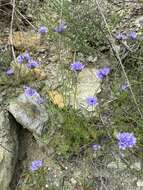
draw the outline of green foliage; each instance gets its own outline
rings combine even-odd
[[[65,21],[67,25],[67,29],[64,33],[65,42],[69,44],[69,45],[74,51],[78,51],[84,53],[85,55],[90,54],[94,54],[95,52],[95,48],[97,51],[99,47],[106,44],[106,40],[102,31],[104,28],[101,24],[100,16],[98,15],[97,8],[94,0],[83,1],[80,3],[72,3],[66,0],[52,0],[54,1],[50,1],[46,2],[47,9],[52,15],[52,11],[56,13],[55,20],[51,19],[49,24],[50,15],[49,15],[44,12],[43,13],[41,17],[41,22],[48,26],[50,38],[56,41],[59,37],[59,34],[54,34],[53,32],[53,28],[57,26],[59,24],[59,20],[63,20]],[[46,20],[44,19],[47,18]]]
[[[23,174],[22,178],[24,179],[23,183],[18,185],[19,190],[30,190],[35,189],[40,190],[42,188],[43,190],[48,188],[45,187],[47,183],[46,178],[47,168],[45,167],[41,167],[41,168],[35,171],[32,171],[30,170]]]
[[[125,81],[123,73],[118,74],[121,76],[115,76],[115,74],[113,75],[114,79],[112,82],[112,91],[115,101],[112,101],[110,105],[111,110],[115,110],[112,113],[111,117],[112,121],[112,125],[110,129],[111,135],[113,131],[120,132],[124,131],[133,132],[135,135],[137,139],[137,144],[140,148],[141,147],[143,146],[142,142],[143,136],[143,118],[141,118],[136,105],[134,101],[133,97],[128,87],[126,90],[122,90],[121,87],[122,84],[125,84]],[[127,67],[126,71],[128,75],[130,82],[132,90],[137,100],[137,103],[141,111],[143,112],[142,96],[141,94],[143,93],[142,88],[142,83],[143,79],[142,72],[140,65],[136,64],[134,63],[136,62],[130,62],[130,65],[127,65]],[[140,154],[139,152],[138,155]]]
[[[4,51],[0,52],[0,71],[3,70],[4,70],[8,67],[10,62],[12,61],[12,58],[9,50],[6,51],[6,50],[3,52]]]
[[[82,146],[85,146],[89,144],[95,140],[96,136],[96,130],[88,121],[82,114],[70,108],[70,109],[67,108],[62,110],[53,105],[48,105],[48,110],[50,114],[50,121],[48,121],[47,127],[47,131],[48,131],[44,136],[43,138],[44,142],[48,144],[49,143],[54,149],[57,154],[68,157],[70,155],[68,154],[79,152]]]

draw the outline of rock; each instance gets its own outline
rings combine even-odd
[[[25,129],[26,128],[34,134],[37,135],[42,135],[43,128],[46,121],[47,123],[48,119],[48,114],[44,105],[39,105],[36,101],[35,97],[26,97],[24,93],[17,98],[9,103],[8,109],[10,113],[11,113],[18,123],[22,125]]]
[[[140,171],[142,169],[141,164],[141,162],[136,162],[131,165],[131,169],[136,169],[134,170]]]
[[[14,172],[16,161],[17,160],[18,146],[16,130],[16,127],[14,123],[8,113],[4,111],[1,111],[0,114],[0,189],[3,190],[10,190],[11,188],[10,186]]]
[[[114,171],[114,169],[122,171],[123,170],[127,168],[127,165],[120,160],[119,160],[115,162],[114,161],[109,163],[108,162],[107,168],[109,169],[113,169]]]
[[[73,185],[74,185],[78,182],[73,178],[70,179],[72,180],[70,180]]]
[[[9,37],[8,42],[9,44],[14,46],[16,48],[22,50],[23,48],[25,49],[29,48],[29,49],[31,48],[37,50],[42,49],[46,49],[50,48],[46,45],[48,44],[42,43],[40,35],[36,33],[36,34],[33,32],[26,32],[16,31],[18,32],[14,32],[12,36],[10,34]]]
[[[88,107],[86,102],[86,98],[89,96],[96,96],[101,90],[101,82],[96,76],[97,69],[93,68],[85,68],[79,73],[78,77],[77,81],[78,81],[77,85],[76,98],[76,103],[75,103],[74,102],[74,97],[72,92],[71,99],[71,103],[72,105],[76,104],[75,105],[75,108],[89,111],[93,111],[92,105],[90,108],[90,106]]]
[[[138,188],[139,187],[143,187],[143,180],[138,180],[137,183]]]
[[[29,48],[38,46],[40,43],[40,35],[38,35],[34,33],[29,33],[17,31],[18,32],[14,32],[12,37],[11,36],[10,34],[9,39],[9,43],[15,47],[16,48]],[[11,38],[13,39],[12,41]]]
[[[97,61],[97,57],[90,56],[87,58],[87,62],[95,63]]]
[[[143,27],[143,16],[138,17],[135,21],[135,25],[139,27]]]

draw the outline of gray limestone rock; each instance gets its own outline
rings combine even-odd
[[[44,105],[40,104],[37,103],[35,97],[26,97],[24,93],[17,98],[9,103],[8,109],[9,111],[13,116],[19,124],[20,124],[25,128],[26,128],[34,134],[39,136],[43,134],[42,133],[44,125],[48,120],[48,114]]]
[[[17,160],[18,148],[17,136],[15,122],[14,124],[13,120],[9,114],[5,111],[1,111],[0,114],[0,189],[3,190],[10,190],[10,183],[11,183],[14,172],[16,161]]]
[[[79,73],[78,77],[77,81],[78,81],[77,85],[76,96],[76,101],[75,103],[74,93],[71,93],[71,96],[70,101],[72,105],[75,105],[75,108],[84,110],[83,111],[83,113],[87,111],[92,112],[90,111],[94,111],[93,110],[92,106],[88,106],[86,102],[86,98],[91,96],[95,96],[95,98],[97,94],[101,92],[101,80],[98,79],[96,75],[96,73],[98,70],[94,68],[85,68]]]

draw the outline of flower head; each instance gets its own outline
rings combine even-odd
[[[121,89],[125,91],[128,89],[129,85],[127,83],[123,83],[125,84],[122,84]]]
[[[101,146],[97,144],[93,144],[92,147],[94,151],[100,150]]]
[[[116,40],[126,40],[127,38],[127,36],[121,33],[119,33],[115,36]]]
[[[42,35],[46,34],[47,32],[47,27],[43,26],[42,25],[39,29],[39,33]]]
[[[96,73],[98,78],[101,79],[102,79],[107,76],[110,72],[110,68],[106,66],[107,67],[105,67],[101,69]]]
[[[24,61],[24,59],[23,54],[20,54],[17,58],[18,63],[22,64]]]
[[[26,53],[20,54],[19,55],[17,58],[18,63],[21,64],[25,61],[28,62],[31,58],[28,52],[24,52]]]
[[[37,170],[41,167],[42,167],[43,163],[42,160],[34,160],[36,161],[32,161],[30,168],[32,171],[36,171]]]
[[[95,97],[87,97],[86,100],[86,104],[87,102],[88,106],[92,106],[97,105],[97,98]]]
[[[27,50],[23,55],[24,60],[28,62],[31,58]]]
[[[37,96],[37,103],[39,104],[43,104],[44,103],[44,99],[43,98],[39,96],[38,98]]]
[[[10,76],[14,74],[14,70],[11,68],[9,68],[6,72],[7,75]]]
[[[38,92],[34,89],[30,87],[26,86],[24,89],[24,92],[27,97],[28,97],[31,96],[29,97],[36,95],[37,93]]]
[[[24,88],[24,92],[26,97],[34,97],[36,102],[39,104],[43,104],[44,102],[44,97],[43,99],[37,91],[35,91],[37,90],[30,87],[26,86]]]
[[[133,31],[132,30],[129,34],[129,38],[132,40],[136,40],[137,36],[137,33]]]
[[[72,71],[80,71],[86,66],[84,65],[79,61],[76,61],[76,62],[71,63],[70,68]]]
[[[61,33],[63,33],[67,27],[67,24],[66,26],[65,22],[62,21],[54,30],[54,32]]]
[[[119,133],[117,134],[118,144],[120,149],[125,150],[127,148],[132,148],[136,143],[136,137],[132,134],[134,133],[125,132],[121,132],[123,133]]]
[[[33,69],[39,66],[39,64],[34,60],[30,60],[27,65],[27,66],[29,69]]]

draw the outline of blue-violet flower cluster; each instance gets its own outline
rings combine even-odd
[[[94,151],[100,150],[101,148],[102,147],[98,144],[93,144],[92,147]]]
[[[21,64],[25,62],[28,62],[31,58],[27,50],[25,53],[19,55],[17,58],[18,63]]]
[[[120,149],[124,150],[128,148],[131,148],[136,145],[136,138],[133,133],[125,132],[121,132],[123,133],[119,133],[117,134],[118,144]]]
[[[137,33],[133,31],[132,30],[129,34],[129,38],[132,40],[136,40],[137,38]]]
[[[104,78],[110,73],[110,68],[106,66],[107,67],[104,67],[98,71],[97,70],[97,74],[96,72],[98,78],[102,80]]]
[[[86,99],[86,103],[89,105],[87,106],[93,106],[97,105],[98,101],[97,103],[97,98],[95,97],[89,96],[91,97],[87,97]]]
[[[32,59],[29,54],[30,53],[26,52],[22,54],[20,54],[17,58],[17,60],[19,64],[26,63],[28,64],[26,64],[27,68],[32,69],[33,69],[39,66],[38,62]]]
[[[126,35],[122,33],[119,33],[115,36],[116,40],[126,40],[127,38],[127,36]]]
[[[121,33],[116,34],[115,36],[116,40],[124,40],[128,39],[135,40],[137,39],[137,33],[133,31],[129,32],[130,33],[126,36],[125,34]]]
[[[42,35],[45,35],[47,32],[48,31],[46,26],[42,26],[40,27],[38,32]]]
[[[30,59],[32,60],[29,60],[28,64],[27,62],[27,66],[29,69],[33,69],[39,66],[39,63],[38,65],[37,61]]]
[[[35,171],[42,167],[43,163],[42,160],[34,160],[36,161],[32,161],[30,168],[32,171]]]
[[[63,33],[67,27],[67,24],[66,26],[65,22],[62,21],[54,30],[54,32],[61,33]]]
[[[26,97],[33,97],[33,95],[36,99],[36,102],[39,104],[43,104],[44,102],[44,100],[36,90],[30,87],[26,86],[25,88],[24,86],[24,92]]]
[[[79,61],[76,61],[72,63],[71,62],[70,69],[73,71],[80,71],[86,66],[84,65]]]
[[[10,69],[7,69],[6,73],[9,77],[10,76],[14,74],[14,70],[12,68],[8,68]]]
[[[123,84],[122,84],[121,88],[124,92],[125,91],[129,88],[129,85],[126,83],[125,83]]]

